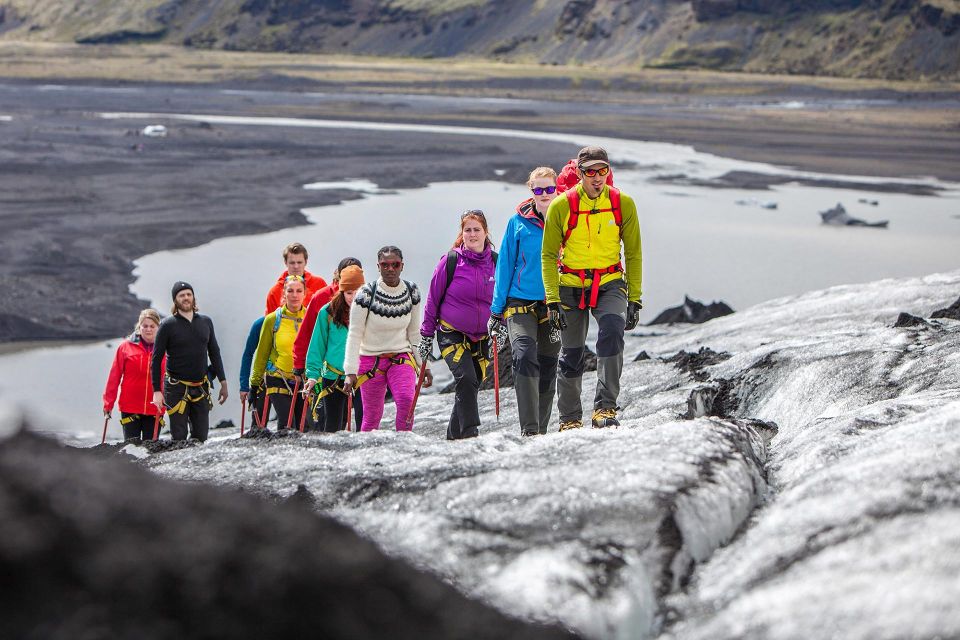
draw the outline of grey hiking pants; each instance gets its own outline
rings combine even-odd
[[[526,435],[546,434],[549,423],[556,391],[558,358],[561,343],[552,343],[549,338],[550,330],[546,317],[546,307],[541,301],[534,312],[512,314],[507,321],[513,356],[512,361],[521,432]],[[528,301],[507,300],[507,308],[527,305]]]
[[[585,347],[591,312],[598,323],[597,358],[597,386],[594,399],[594,409],[616,408],[620,389],[620,380],[623,364],[625,318],[627,305],[626,283],[621,278],[600,286],[597,306],[592,309],[578,309],[582,292],[580,287],[560,287],[560,300],[564,310],[567,326],[561,333],[562,350],[559,365],[558,392],[558,407],[561,421],[582,420],[583,416],[581,394]]]

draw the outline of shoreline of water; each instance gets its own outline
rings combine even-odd
[[[680,303],[684,294],[708,302],[719,298],[739,309],[770,299],[832,285],[929,272],[932,244],[946,251],[960,230],[947,209],[958,192],[954,184],[935,182],[949,190],[944,197],[923,201],[920,196],[882,194],[880,207],[851,207],[854,215],[892,217],[892,231],[824,228],[815,217],[818,209],[832,206],[835,197],[854,203],[862,194],[845,190],[784,184],[765,192],[763,198],[781,201],[776,212],[736,205],[735,200],[756,196],[756,191],[656,184],[653,178],[665,172],[681,170],[691,175],[710,176],[746,168],[778,174],[800,174],[783,168],[717,157],[677,145],[570,136],[570,143],[589,141],[606,145],[613,159],[632,163],[617,173],[618,186],[637,198],[645,243],[644,266],[646,287],[644,322],[663,309]],[[354,188],[362,198],[303,210],[309,224],[263,233],[219,238],[197,247],[156,252],[136,259],[131,292],[165,311],[169,305],[169,284],[183,278],[195,286],[202,312],[213,316],[228,372],[229,407],[214,409],[212,424],[224,417],[239,421],[238,381],[239,357],[249,324],[263,312],[262,299],[282,268],[280,248],[291,241],[303,241],[311,251],[310,271],[324,277],[346,252],[356,253],[370,270],[377,246],[396,244],[405,250],[406,277],[425,287],[434,266],[452,240],[460,210],[478,207],[487,210],[493,237],[497,242],[516,203],[527,196],[523,185],[480,181],[435,183],[423,188],[383,191],[372,181],[332,181],[319,174],[315,182],[303,185],[303,189]],[[92,344],[43,347],[0,357],[0,369],[25,367],[28,380],[43,375],[47,359],[73,362],[64,374],[81,397],[100,396],[117,338]],[[42,407],[41,420],[54,422],[69,409],[82,418],[87,441],[101,434],[89,432],[102,427],[102,411],[92,411],[86,400],[82,411],[69,402]],[[220,275],[226,272],[256,292],[242,296]],[[65,436],[80,438],[79,430],[64,424]],[[904,211],[923,203],[920,209],[905,215]],[[885,253],[900,261],[881,260]]]

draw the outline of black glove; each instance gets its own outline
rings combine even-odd
[[[487,325],[489,336],[497,342],[497,351],[502,351],[505,347],[509,339],[509,334],[503,318],[500,314],[492,314],[489,319]]]
[[[433,347],[433,336],[425,336],[421,335],[421,339],[418,347],[418,351],[420,356],[420,362],[423,363],[428,361],[432,353]]]
[[[294,368],[292,372],[295,377],[301,378],[302,381],[305,382],[304,376],[305,372],[305,369],[301,368]]]
[[[643,307],[641,299],[636,301],[629,301],[626,314],[626,321],[625,330],[629,331],[635,329],[638,323],[640,311]]]
[[[557,330],[561,330],[566,329],[567,325],[564,312],[560,303],[558,302],[548,303],[548,320],[551,327]]]

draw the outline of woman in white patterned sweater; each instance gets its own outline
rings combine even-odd
[[[357,294],[351,307],[349,329],[345,350],[344,369],[345,373],[344,390],[350,394],[360,381],[360,390],[364,409],[361,431],[367,432],[378,428],[383,414],[386,389],[390,388],[397,410],[396,431],[412,431],[413,421],[407,422],[407,416],[413,401],[420,362],[418,351],[422,310],[421,295],[417,285],[399,278],[403,268],[402,250],[393,246],[387,246],[378,251],[378,266],[381,276],[376,282],[364,285]],[[432,374],[427,370],[423,385],[428,388],[432,383]]]

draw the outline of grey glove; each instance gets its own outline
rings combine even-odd
[[[418,347],[419,354],[421,363],[427,362],[432,354],[433,348],[433,336],[425,336],[421,335],[421,340]]]
[[[500,314],[492,314],[487,324],[488,334],[492,339],[496,341],[498,351],[502,351],[505,347],[509,339],[509,334],[503,318]]]
[[[561,331],[567,327],[567,323],[565,318],[565,314],[559,302],[548,303],[548,320],[551,328],[556,330]]]
[[[625,330],[629,331],[635,329],[638,323],[640,311],[643,307],[641,299],[636,301],[629,301],[626,314],[626,321]]]

